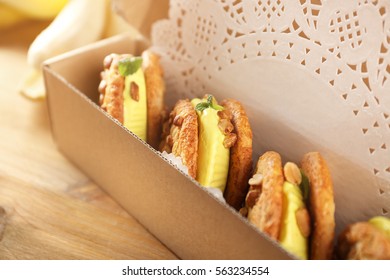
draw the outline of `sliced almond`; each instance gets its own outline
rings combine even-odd
[[[251,185],[257,185],[261,184],[261,183],[263,179],[263,175],[261,174],[254,174],[252,178],[249,179],[248,184]]]
[[[230,120],[226,119],[220,119],[218,123],[218,127],[223,134],[226,135],[230,134],[233,131],[234,127]]]
[[[109,69],[110,68],[114,58],[114,54],[109,54],[111,55],[108,55],[104,58],[103,63],[103,65],[105,69]]]
[[[217,112],[218,117],[220,117],[220,119],[224,119],[231,120],[232,118],[231,113],[230,115],[229,111],[225,110],[222,110]]]
[[[130,94],[131,98],[137,102],[139,101],[139,88],[138,84],[134,83],[136,82],[131,82],[130,87]]]
[[[298,167],[295,163],[289,162],[287,162],[284,166],[283,172],[284,170],[284,175],[287,181],[293,184],[297,185],[301,184],[302,180],[302,176],[300,171]]]
[[[310,217],[307,208],[303,207],[301,208],[299,208],[295,213],[297,224],[300,231],[305,238],[307,238],[310,234],[311,229],[310,228]]]
[[[227,148],[227,149],[233,147],[237,140],[237,135],[234,133],[230,133],[230,134],[225,136],[225,138],[223,142],[224,147]]]
[[[183,122],[183,117],[179,115],[176,115],[174,119],[173,120],[173,124],[176,126],[181,126]]]

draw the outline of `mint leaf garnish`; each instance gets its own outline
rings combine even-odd
[[[127,77],[125,76],[131,75],[138,71],[138,70],[141,66],[143,61],[142,58],[143,57],[127,57],[129,58],[124,58],[118,61],[118,68],[119,72],[121,75]]]
[[[224,107],[217,104],[215,99],[212,95],[208,95],[207,100],[206,102],[202,102],[198,103],[195,107],[195,110],[202,112],[204,110],[208,108],[212,108],[216,110],[223,110],[224,108]]]
[[[195,110],[202,112],[204,110],[208,108],[209,108],[209,104],[206,102],[202,102],[198,103],[195,107]]]
[[[214,99],[212,95],[208,95],[207,99],[207,103],[211,105],[213,103],[213,99]]]

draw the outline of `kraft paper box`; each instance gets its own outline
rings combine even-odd
[[[327,160],[331,170],[335,191],[337,235],[348,223],[367,219],[375,215],[390,216],[390,51],[388,6],[385,1],[366,2],[352,1],[327,1],[322,3],[295,1],[177,1],[170,1],[169,18],[156,22],[152,28],[151,48],[161,56],[167,84],[167,104],[172,106],[177,99],[212,93],[218,98],[233,97],[242,102],[248,112],[254,135],[254,160],[266,150],[275,150],[281,153],[283,160],[299,162],[305,151],[320,151]],[[99,42],[48,61],[44,68],[53,135],[60,150],[105,190],[178,256],[185,259],[294,259],[276,243],[250,225],[232,209],[219,202],[200,186],[161,157],[159,153],[140,140],[97,106],[98,94],[97,90],[103,57],[110,52],[127,52],[138,54],[148,46],[143,38],[129,38],[124,35]],[[131,6],[125,1],[117,0],[115,5],[125,17],[131,13]]]

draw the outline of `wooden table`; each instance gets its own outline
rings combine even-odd
[[[0,29],[0,259],[174,259],[178,258],[88,178],[68,162],[57,150],[51,136],[45,101],[31,101],[22,96],[18,91],[18,86],[22,77],[28,72],[26,61],[26,53],[29,45],[47,23],[29,22],[5,31]]]

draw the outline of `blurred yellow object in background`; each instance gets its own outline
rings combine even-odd
[[[21,13],[21,15],[25,15],[27,18],[43,20],[53,19],[61,10],[67,4],[68,0],[0,0],[0,15],[4,7],[8,7]],[[0,17],[0,22],[2,22],[4,18]]]
[[[23,95],[34,100],[44,98],[45,92],[41,68],[44,61],[50,58],[66,52],[94,42],[102,38],[105,27],[107,24],[106,15],[110,2],[109,0],[71,0],[58,14],[55,18],[34,40],[30,46],[27,53],[27,62],[31,70],[26,77],[22,79],[20,86],[20,90]]]
[[[22,77],[19,87],[20,91],[24,96],[34,100],[45,98],[45,91],[42,72],[42,63],[46,60],[55,56],[102,39],[108,37],[125,32],[131,33],[134,37],[139,35],[138,30],[131,26],[121,17],[112,10],[112,5],[111,0],[70,0],[66,1],[62,0],[32,0],[28,1],[18,0],[0,0],[0,6],[2,2],[12,3],[16,6],[21,3],[29,2],[25,7],[30,6],[32,2],[36,5],[44,5],[46,15],[49,10],[54,11],[53,3],[57,3],[59,9],[48,26],[34,39],[29,48],[27,54],[27,59],[29,70],[25,77]],[[136,2],[139,0],[132,0]]]
[[[30,46],[27,55],[28,64],[38,69],[40,69],[44,60],[96,41],[101,38],[106,22],[106,11],[108,0],[71,0],[61,11],[50,24],[50,25],[37,36]]]
[[[20,22],[24,21],[24,20],[28,18],[21,12],[13,8],[0,3],[0,29],[7,28]]]

